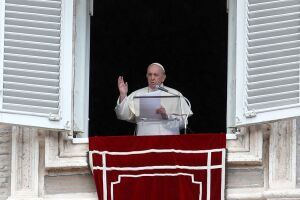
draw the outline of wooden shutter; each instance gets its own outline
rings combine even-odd
[[[0,54],[1,58],[1,85],[2,89],[1,98],[1,122],[33,126],[62,129],[70,129],[71,123],[71,103],[72,61],[72,1],[54,0],[5,0],[1,6],[3,12],[1,23],[1,50]]]
[[[300,115],[299,104],[299,88],[300,80],[299,76],[300,58],[300,0],[243,0],[237,2],[237,19],[236,64],[237,75],[236,80],[237,87],[236,102],[236,124],[239,125],[269,121],[298,116]]]

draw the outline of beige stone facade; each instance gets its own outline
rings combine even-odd
[[[97,199],[95,186],[87,162],[88,143],[74,144],[65,134],[46,130],[40,130],[32,128],[13,126],[1,126],[0,131],[0,155],[1,159],[0,166],[0,199],[18,200],[23,198],[32,199]],[[296,133],[299,132],[299,125],[297,120],[289,120],[253,126],[242,129],[236,140],[227,140],[226,192],[226,199],[235,200],[240,199],[246,200],[253,199],[257,200],[290,199],[300,199],[299,178],[300,172],[299,167],[300,153],[299,149],[300,145],[300,140]]]

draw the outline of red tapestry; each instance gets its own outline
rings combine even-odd
[[[225,134],[187,134],[189,135],[167,136],[119,136],[101,137],[97,136],[89,138],[90,152],[90,164],[92,168],[97,190],[99,200],[224,200],[225,172],[225,154],[226,138]]]

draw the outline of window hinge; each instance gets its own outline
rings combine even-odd
[[[64,126],[65,129],[69,130],[71,128],[70,123],[71,122],[67,121]],[[73,136],[73,133],[72,134]]]
[[[89,2],[89,15],[92,16],[94,15],[94,2],[95,1],[91,0]]]
[[[240,128],[236,127],[228,127],[230,131],[230,134],[234,134],[239,135],[240,133]]]
[[[49,113],[49,120],[52,121],[60,121],[61,120],[61,116],[59,114],[55,114]]]
[[[247,118],[251,118],[256,117],[256,113],[255,110],[252,110],[245,112],[245,117]]]

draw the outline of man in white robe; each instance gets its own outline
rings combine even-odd
[[[166,76],[164,67],[158,63],[153,63],[148,66],[146,75],[148,83],[148,87],[137,90],[133,92],[127,97],[128,89],[128,83],[124,81],[123,77],[121,76],[118,77],[118,88],[120,93],[115,110],[118,119],[125,120],[130,122],[137,123],[137,127],[136,132],[137,135],[175,135],[180,133],[180,129],[186,128],[187,122],[187,118],[193,114],[187,102],[181,93],[174,89],[167,87],[163,86]],[[136,98],[145,96],[152,92],[157,91],[158,88],[164,90],[160,92],[160,99],[161,105],[157,107],[155,111],[159,116],[156,120],[152,120],[144,119],[139,117],[139,109],[135,101]],[[176,99],[171,101],[172,97],[176,97]]]

